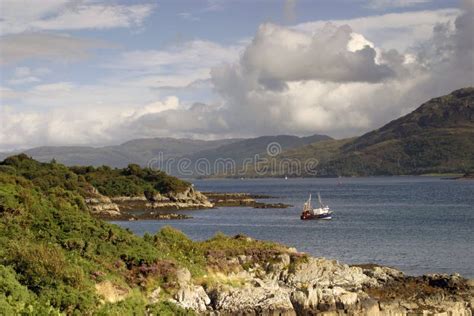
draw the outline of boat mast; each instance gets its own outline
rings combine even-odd
[[[320,194],[318,191],[318,201],[321,208],[324,208],[324,206],[321,200]]]

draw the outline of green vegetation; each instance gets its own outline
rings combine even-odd
[[[122,228],[91,217],[85,204],[83,194],[91,188],[86,176],[98,179],[97,173],[105,173],[105,167],[98,171],[94,168],[84,172],[72,172],[62,165],[55,163],[39,163],[22,155],[9,158],[0,164],[0,315],[48,315],[61,313],[71,315],[142,315],[147,313],[157,315],[186,315],[192,312],[184,310],[167,301],[177,290],[177,272],[180,267],[187,267],[194,278],[203,278],[209,269],[227,269],[227,256],[241,254],[260,254],[255,260],[271,260],[276,254],[286,251],[284,247],[266,242],[255,241],[243,236],[233,238],[221,235],[205,242],[194,242],[180,232],[168,227],[153,235],[147,235],[141,238]],[[142,169],[130,170],[134,167],[120,171],[126,177],[133,173],[138,179],[147,178],[147,173],[137,175]],[[158,287],[162,289],[159,302],[151,303],[147,296]],[[117,303],[108,302],[108,291],[117,291],[124,297]]]
[[[156,192],[164,194],[172,192],[178,193],[183,191],[189,187],[190,183],[168,175],[161,171],[156,171],[149,168],[142,168],[134,163],[123,169],[112,169],[106,166],[96,168],[92,167],[71,167],[70,169],[75,173],[84,177],[86,181],[92,184],[100,193],[111,197],[118,196],[138,196],[142,195],[151,196]]]
[[[144,196],[151,197],[156,193],[166,194],[172,192],[178,193],[187,189],[190,185],[190,183],[168,175],[160,170],[156,171],[149,168],[142,168],[134,164],[130,164],[127,168],[121,169],[115,169],[105,166],[95,168],[91,166],[85,167],[67,167],[54,161],[50,163],[41,163],[32,159],[23,153],[19,155],[10,157],[0,163],[0,171],[11,174],[21,176],[32,181],[34,185],[44,190],[59,187],[66,190],[78,192],[82,197],[88,197],[94,194],[94,188],[98,190],[101,194],[111,197],[118,196]]]

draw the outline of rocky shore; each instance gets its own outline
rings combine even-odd
[[[245,193],[231,193],[209,192],[202,192],[216,207],[249,207],[270,209],[273,208],[287,208],[291,206],[291,205],[280,203],[269,203],[259,202],[255,199],[267,199],[272,198],[271,196]]]
[[[108,197],[101,194],[96,190],[91,193],[91,197],[85,199],[86,203],[94,216],[106,220],[139,220],[152,219],[156,220],[177,219],[188,219],[192,217],[182,214],[173,213],[179,210],[190,210],[220,207],[251,207],[263,209],[282,208],[286,208],[292,206],[281,203],[269,203],[259,202],[255,199],[266,199],[272,197],[264,195],[254,195],[246,193],[221,193],[209,192],[201,193],[191,186],[183,192],[177,193],[161,194],[157,193],[152,197],[140,196],[130,197],[126,196],[112,197]]]
[[[180,268],[176,275],[178,289],[170,300],[181,307],[191,309],[199,314],[208,315],[454,315],[472,315],[474,306],[474,282],[457,275],[443,275],[437,274],[415,277],[407,276],[395,269],[373,265],[351,266],[332,260],[310,257],[293,249],[288,249],[282,252],[248,252],[228,257],[221,257],[217,254],[208,254],[215,257],[216,266],[209,266],[207,275],[200,279],[193,279],[190,272],[184,268]]]
[[[177,193],[171,193],[164,195],[158,193],[151,197],[140,196],[134,197],[108,197],[101,194],[96,190],[92,191],[91,197],[85,199],[86,203],[94,216],[106,220],[116,220],[163,219],[187,219],[192,217],[186,215],[173,213],[173,211],[180,210],[208,208],[214,207],[214,204],[209,201],[206,196],[201,193],[191,186],[183,192]]]

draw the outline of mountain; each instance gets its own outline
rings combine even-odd
[[[172,174],[183,177],[219,175],[230,176],[353,176],[443,173],[465,173],[474,170],[474,86],[457,90],[448,95],[435,98],[425,103],[412,112],[360,137],[338,140],[333,140],[329,136],[319,135],[300,137],[287,135],[265,136],[248,139],[224,139],[212,141],[166,138],[140,139],[130,141],[120,145],[97,148],[91,147],[41,147],[25,150],[26,154],[40,161],[50,161],[54,159],[67,165],[109,165],[115,167],[124,167],[131,163],[135,163],[144,166],[158,159],[161,164],[154,165]],[[262,158],[279,164],[261,164]],[[303,165],[309,161],[313,161],[309,169]],[[262,166],[266,167],[265,172],[259,172]]]
[[[97,147],[73,146],[46,146],[29,149],[22,152],[30,156],[39,161],[48,162],[53,159],[66,165],[88,165],[97,166],[106,165],[121,168],[133,163],[146,166],[150,160],[156,159],[161,155],[164,160],[192,154],[198,151],[211,149],[238,141],[241,139],[226,139],[210,141],[187,139],[163,138],[152,138],[150,139],[140,139],[132,140],[117,146]],[[0,159],[4,159],[14,153],[0,153]]]
[[[273,154],[278,154],[285,150],[304,146],[309,144],[332,139],[329,136],[316,134],[311,136],[303,137],[288,135],[266,136],[242,140],[211,149],[203,150],[187,156],[182,156],[191,162],[191,169],[194,171],[193,176],[207,176],[222,173],[233,176],[236,176],[239,170],[242,170],[244,164],[253,164],[256,159],[266,156],[269,152]],[[199,168],[196,164],[201,161],[206,163],[207,170],[200,173]],[[184,173],[175,168],[170,171],[171,174],[179,175]]]
[[[133,163],[145,166],[153,164],[153,167],[158,167],[172,174],[180,176],[209,176],[215,173],[214,167],[219,158],[233,161],[234,169],[239,168],[245,159],[253,159],[257,155],[264,156],[270,143],[278,152],[292,148],[299,147],[319,141],[331,139],[328,135],[315,135],[304,137],[285,135],[265,136],[247,139],[224,139],[211,141],[187,139],[163,138],[141,139],[132,140],[117,146],[110,146],[97,148],[91,147],[68,146],[52,147],[37,147],[23,152],[39,161],[48,162],[54,159],[58,162],[68,165],[98,166],[105,165],[121,168]],[[196,173],[196,162],[206,160],[206,173]],[[184,171],[181,164],[184,160],[189,161],[189,168]],[[12,153],[0,154],[1,159],[13,154]]]
[[[414,111],[375,130],[356,138],[325,141],[286,151],[277,157],[278,161],[291,159],[303,162],[309,159],[318,159],[319,165],[309,172],[302,170],[301,175],[337,176],[399,175],[408,174],[449,173],[463,173],[470,170],[474,170],[474,88],[470,87],[454,91],[450,94],[433,99],[423,104]],[[286,171],[278,166],[271,171],[277,175],[284,175]],[[249,170],[249,175],[256,174]]]

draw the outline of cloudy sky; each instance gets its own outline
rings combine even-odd
[[[133,138],[169,136],[208,139],[283,134],[309,135],[316,133],[327,134],[337,138],[358,135],[409,112],[428,99],[474,83],[474,0],[197,0],[107,0],[0,0],[0,151],[44,145],[95,145],[116,144]]]

